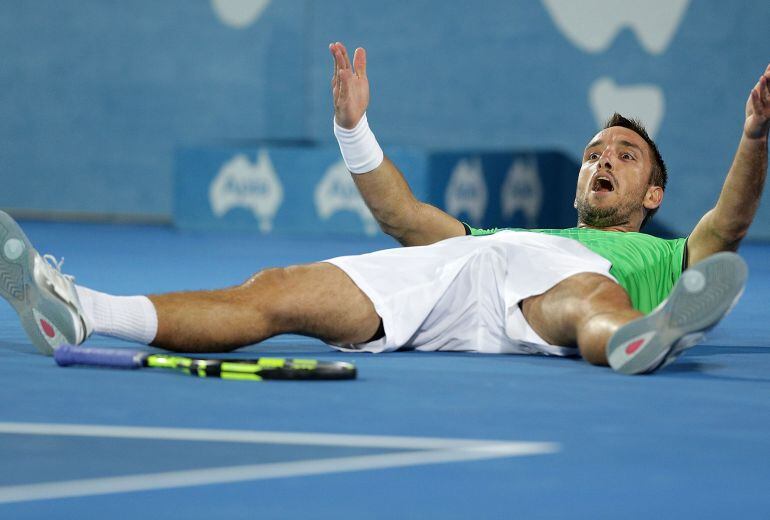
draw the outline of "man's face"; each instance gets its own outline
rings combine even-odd
[[[652,163],[651,150],[642,137],[632,130],[621,127],[611,127],[600,132],[591,139],[583,154],[583,160],[577,183],[575,206],[578,210],[579,223],[598,228],[631,225],[637,229],[645,214],[645,207],[651,209],[659,204],[660,200],[655,201],[648,191],[658,189],[662,198],[662,189],[649,187]]]

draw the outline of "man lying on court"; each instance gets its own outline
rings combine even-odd
[[[770,65],[750,92],[741,141],[716,206],[703,217],[687,239],[663,240],[638,232],[662,203],[667,171],[656,146],[641,126],[616,114],[586,146],[576,188],[577,228],[562,230],[475,230],[440,210],[416,200],[396,167],[384,156],[368,126],[365,113],[369,100],[365,50],[357,48],[352,68],[344,45],[330,44],[335,65],[332,85],[335,113],[334,129],[345,161],[361,193],[383,229],[406,247],[332,259],[314,264],[264,270],[237,287],[216,290],[127,297],[112,296],[75,285],[50,256],[41,257],[9,215],[0,214],[0,292],[13,305],[33,343],[45,354],[63,343],[80,344],[94,332],[178,351],[215,352],[232,350],[286,332],[314,336],[342,350],[380,352],[404,349],[581,355],[589,362],[627,373],[649,373],[672,361],[722,318],[741,295],[747,274],[745,263],[734,253],[756,213],[766,174],[770,102]]]

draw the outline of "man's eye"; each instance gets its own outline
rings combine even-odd
[[[597,152],[593,152],[589,154],[587,158],[590,160],[595,160],[599,158],[599,154]]]
[[[623,153],[622,156],[623,159],[629,160],[633,160],[634,158],[634,156],[632,154],[628,153]]]

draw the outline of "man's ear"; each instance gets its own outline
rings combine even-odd
[[[646,209],[651,210],[658,208],[661,204],[663,200],[664,196],[664,191],[662,187],[653,185],[648,187],[643,203],[643,205]]]

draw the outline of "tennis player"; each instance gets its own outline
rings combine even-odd
[[[564,230],[477,230],[436,208],[416,200],[397,168],[385,157],[369,127],[365,113],[369,100],[365,50],[357,48],[352,65],[341,42],[329,45],[334,61],[332,88],[335,109],[334,130],[345,161],[361,193],[383,230],[407,247],[331,259],[318,263],[261,271],[236,288],[145,296],[113,296],[76,285],[51,256],[39,256],[17,224],[6,214],[0,212],[0,293],[13,305],[33,343],[45,354],[63,343],[80,344],[94,332],[176,351],[209,352],[229,351],[286,332],[314,336],[341,350],[375,352],[412,349],[583,356],[588,362],[631,374],[652,372],[674,360],[723,317],[741,295],[747,275],[745,263],[734,253],[754,218],[766,176],[768,130],[770,126],[770,65],[750,92],[740,144],[716,206],[705,215],[687,238],[663,240],[638,232],[663,202],[667,173],[657,147],[640,124],[616,114],[587,144],[576,186],[577,227]]]

